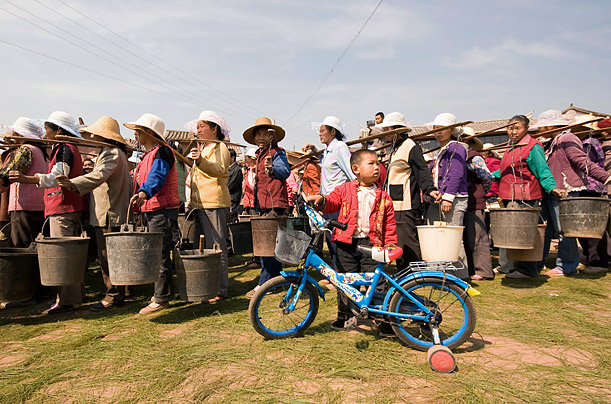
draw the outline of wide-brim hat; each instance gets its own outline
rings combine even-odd
[[[127,141],[121,136],[120,131],[120,126],[116,120],[108,116],[101,116],[94,124],[80,129],[81,132],[88,133],[99,136],[103,138],[127,145]]]
[[[571,124],[570,120],[566,119],[563,115],[561,111],[557,110],[548,110],[541,113],[538,118],[536,123],[530,126],[530,128],[536,128],[554,126],[566,126]]]
[[[387,114],[384,118],[383,122],[374,126],[381,128],[392,127],[397,126],[409,128],[408,132],[412,130],[411,129],[405,120],[405,116],[398,112],[394,112]]]
[[[25,117],[19,117],[14,124],[7,128],[18,135],[28,138],[37,139],[41,139],[44,134],[44,128],[35,120]]]
[[[479,152],[483,150],[483,144],[481,140],[477,137],[476,137],[474,129],[470,127],[466,126],[463,129],[463,135],[465,136],[460,139],[463,142],[467,143],[471,149]]]
[[[255,148],[248,148],[246,152],[245,151],[244,156],[249,157],[255,159],[257,158],[256,153],[257,149]]]
[[[585,114],[579,116],[575,118],[573,124],[581,124],[585,127],[591,129],[597,129],[597,122],[584,123],[590,121],[597,119],[597,117],[593,115],[589,114]]]
[[[44,123],[50,123],[60,127],[63,131],[68,132],[68,135],[72,135],[77,137],[82,139],[82,137],[77,128],[73,117],[67,113],[62,111],[54,111]]]
[[[122,124],[127,128],[134,130],[141,128],[146,128],[153,132],[147,132],[154,136],[158,140],[163,143],[167,143],[164,137],[165,129],[165,123],[158,116],[148,113],[144,113],[138,120],[134,122],[130,122]]]
[[[243,136],[244,140],[251,144],[256,145],[254,137],[255,130],[260,127],[267,127],[275,130],[276,137],[276,141],[279,142],[285,137],[285,131],[280,127],[272,123],[271,119],[267,117],[258,117],[253,126],[249,128],[244,131]]]

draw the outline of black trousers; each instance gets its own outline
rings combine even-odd
[[[178,209],[163,209],[153,212],[146,212],[149,232],[160,232],[163,234],[162,253],[162,260],[159,272],[159,277],[155,284],[154,293],[154,300],[157,304],[168,302],[171,298],[171,286],[174,267],[171,255],[172,251],[178,242],[178,233],[176,229],[178,226]]]
[[[354,239],[351,244],[340,242],[336,242],[337,266],[337,270],[342,273],[353,272],[361,273],[364,272],[374,272],[378,263],[369,257],[357,250],[358,245],[368,246],[372,245],[369,237]],[[348,319],[352,314],[347,297],[338,291],[338,319]]]
[[[403,254],[401,258],[397,260],[397,271],[407,268],[412,261],[421,261],[421,253],[416,226],[421,218],[422,216],[421,211],[417,209],[411,209],[413,210],[395,211],[395,217],[397,229],[398,244],[403,250]]]

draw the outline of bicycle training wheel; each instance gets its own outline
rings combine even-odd
[[[408,281],[403,287],[411,297],[418,301],[434,313],[442,345],[452,349],[456,348],[465,342],[474,330],[476,319],[475,310],[471,299],[465,290],[452,283],[435,278],[426,278]],[[391,324],[395,333],[403,343],[417,350],[424,351],[434,345],[432,333],[428,321],[398,318],[390,315]],[[395,291],[391,300],[389,312],[413,315],[423,315],[424,313],[417,305],[399,291]]]
[[[292,337],[300,334],[312,323],[317,314],[319,306],[318,292],[312,284],[307,283],[293,311],[286,311],[296,294],[300,279],[294,277],[288,278],[277,276],[264,283],[255,293],[249,304],[249,316],[251,324],[256,331],[267,339],[278,339]]]

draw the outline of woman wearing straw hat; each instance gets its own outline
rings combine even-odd
[[[89,222],[94,228],[99,260],[104,283],[106,287],[106,294],[103,300],[91,306],[91,311],[100,311],[123,304],[125,297],[125,286],[114,286],[110,281],[104,233],[118,232],[121,225],[126,222],[131,188],[128,164],[125,152],[126,140],[121,136],[118,122],[109,116],[103,116],[92,125],[79,130],[92,136],[92,140],[104,142],[111,145],[102,147],[95,161],[93,169],[88,173],[71,179],[63,175],[57,178],[59,184],[65,189],[74,191],[81,195],[92,193],[89,206]]]
[[[410,262],[421,260],[420,246],[417,235],[416,224],[422,219],[422,206],[420,192],[439,202],[441,195],[435,186],[431,174],[425,161],[421,147],[408,137],[408,132],[401,135],[395,134],[387,137],[386,141],[392,143],[388,168],[388,178],[386,190],[392,198],[397,225],[398,245],[403,248],[403,256],[397,263],[397,269],[407,268]],[[401,128],[408,128],[404,115],[398,112],[393,112],[386,115],[382,123],[376,126],[384,131],[388,131]]]
[[[267,214],[286,215],[289,206],[286,180],[290,174],[290,168],[285,151],[277,145],[285,136],[285,130],[276,125],[267,117],[261,117],[256,120],[255,125],[247,129],[243,134],[243,138],[250,144],[257,145],[256,176],[254,194],[255,210],[260,214]],[[282,268],[281,263],[273,257],[260,257],[261,267],[262,267],[258,285],[246,294],[247,297],[252,297],[262,284],[268,280],[279,275]]]
[[[518,200],[531,206],[539,206],[541,200],[546,193],[557,196],[562,195],[562,191],[556,188],[556,182],[545,160],[544,152],[542,144],[528,134],[529,120],[525,115],[516,115],[509,120],[507,130],[509,141],[509,148],[503,156],[499,170],[492,172],[494,178],[500,179],[499,188],[499,195],[505,202]],[[537,262],[520,262],[516,261],[510,268],[506,277],[516,279],[534,277],[538,276]]]
[[[145,112],[136,122],[123,123],[125,127],[135,130],[136,139],[144,148],[146,152],[134,172],[134,188],[136,193],[130,198],[130,203],[146,216],[148,229],[152,232],[159,232],[163,233],[162,250],[162,260],[159,270],[159,277],[155,284],[154,295],[150,304],[140,310],[139,314],[150,314],[169,307],[173,269],[171,254],[174,247],[178,242],[178,208],[180,204],[177,186],[178,181],[177,177],[176,162],[172,149],[168,146],[163,136],[165,131],[165,124],[159,117]]]
[[[195,130],[199,139],[211,141],[203,144],[203,148],[198,147],[191,149],[189,156],[193,161],[193,165],[190,175],[190,207],[195,211],[195,243],[199,243],[200,235],[203,234],[207,249],[218,248],[222,251],[221,260],[219,292],[218,296],[208,301],[212,302],[227,298],[228,288],[228,254],[226,241],[228,232],[227,224],[229,219],[228,212],[231,202],[228,186],[228,172],[231,162],[229,150],[222,141],[229,136],[230,129],[223,118],[212,111],[202,111],[197,120],[192,121],[184,126]]]
[[[80,232],[82,212],[86,210],[86,203],[84,198],[74,191],[65,190],[59,186],[57,179],[61,175],[73,178],[83,174],[81,156],[77,146],[70,144],[57,143],[53,145],[47,173],[43,174],[25,175],[18,171],[9,171],[9,179],[16,182],[30,184],[35,184],[47,190],[44,195],[45,217],[49,217],[50,237],[57,237],[76,236]],[[65,112],[55,110],[45,122],[45,135],[47,139],[53,140],[60,135],[82,138],[75,125],[74,118]],[[83,291],[83,285],[79,283],[59,287],[56,302],[42,314],[56,314],[73,310],[75,304],[82,303]]]
[[[547,110],[540,115],[536,125],[540,132],[547,132],[551,130],[559,129],[545,135],[553,140],[547,145],[545,154],[548,164],[557,186],[571,197],[579,196],[579,192],[587,190],[588,181],[586,173],[606,186],[611,179],[611,175],[589,159],[583,149],[583,145],[580,139],[569,130],[561,130],[562,126],[570,125],[571,121],[565,118],[559,110]],[[559,221],[558,200],[554,198],[544,198],[541,215],[548,223],[546,230],[544,246],[544,259],[538,267],[542,268],[546,260],[554,231],[558,233],[558,255],[556,261],[556,267],[547,271],[546,275],[553,277],[558,277],[577,274],[577,268],[579,264],[579,252],[576,238],[563,236]]]

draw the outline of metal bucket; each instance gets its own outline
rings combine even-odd
[[[144,232],[123,231],[105,234],[110,280],[113,285],[133,285],[148,284],[156,282],[159,276],[159,270],[162,260],[163,234],[159,232]]]
[[[568,198],[561,198],[559,202],[559,213],[560,227],[562,232],[565,237],[575,237],[601,239],[606,229],[609,216],[609,199],[600,197],[570,197]]]
[[[0,302],[16,302],[28,300],[32,298],[39,282],[39,272],[38,259],[36,250],[29,248],[0,248]]]
[[[273,257],[275,248],[278,225],[285,227],[287,226],[287,216],[281,216],[274,217],[264,216],[257,216],[255,217],[251,217],[252,235],[253,249],[253,255],[259,257]]]
[[[243,221],[245,222],[240,222],[229,224],[229,231],[232,249],[235,254],[247,254],[253,252],[253,245],[251,224],[250,221]]]
[[[517,261],[528,262],[539,262],[543,260],[543,252],[546,224],[538,224],[538,236],[535,241],[533,249],[507,249],[507,258],[511,260]]]
[[[529,250],[533,248],[538,235],[538,230],[537,230],[540,208],[500,208],[496,209],[490,209],[490,233],[493,240],[494,246],[501,248]]]
[[[82,283],[84,280],[84,275],[87,265],[87,257],[89,237],[43,237],[39,236],[36,240],[41,284],[47,286],[61,286]]]
[[[178,289],[181,299],[187,301],[200,301],[210,299],[216,297],[219,291],[221,256],[221,251],[212,249],[204,249],[203,252],[195,250],[180,251],[176,266],[177,284]]]

